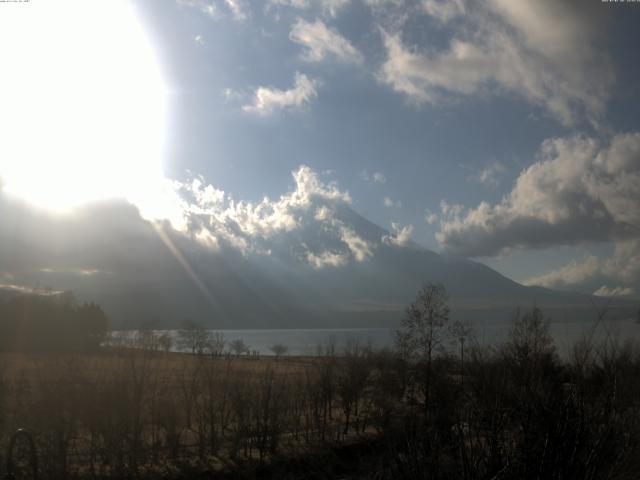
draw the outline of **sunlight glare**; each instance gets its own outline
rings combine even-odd
[[[130,3],[125,0],[93,1],[84,0],[36,1],[26,3],[5,4],[0,19],[0,57],[2,61],[0,81],[0,178],[2,191],[43,208],[63,213],[91,201],[115,198],[123,198],[137,205],[146,216],[163,217],[161,197],[167,181],[163,175],[162,162],[166,101],[166,90],[155,55]]]

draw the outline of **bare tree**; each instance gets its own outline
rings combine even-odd
[[[282,356],[286,355],[288,351],[288,347],[287,346],[283,344],[279,343],[275,344],[270,347],[270,351],[275,355],[276,359],[277,360],[281,358]]]
[[[184,350],[191,351],[192,354],[202,354],[208,349],[209,343],[209,333],[201,324],[188,320],[183,322],[181,330],[179,332],[179,341],[180,347]]]
[[[169,353],[170,352],[173,345],[173,340],[169,334],[169,333],[165,332],[161,334],[160,334],[158,338],[158,342],[160,347],[165,353]]]
[[[372,369],[371,362],[370,347],[362,348],[355,339],[350,339],[344,349],[344,355],[336,376],[337,390],[340,396],[340,402],[344,417],[344,426],[343,435],[348,434],[352,416],[358,418],[361,401],[364,395]],[[356,431],[359,429],[356,424]]]
[[[524,375],[529,375],[539,368],[541,363],[549,360],[556,354],[555,346],[550,332],[549,319],[545,318],[543,312],[537,306],[522,316],[519,311],[516,312],[509,335],[509,341],[505,347],[505,354],[515,367],[519,367]]]
[[[433,359],[435,354],[442,349],[446,340],[449,336],[448,326],[449,318],[448,295],[443,285],[427,283],[422,288],[415,299],[406,309],[401,328],[396,333],[396,345],[398,349],[411,362],[417,367],[417,380],[422,389],[425,411],[429,409]]]
[[[249,348],[242,339],[236,339],[232,341],[231,341],[229,345],[230,348],[235,354],[238,357],[245,353],[249,350]]]
[[[223,355],[225,346],[226,345],[226,341],[222,332],[214,332],[209,335],[208,346],[209,351],[212,356],[216,357],[220,357]]]

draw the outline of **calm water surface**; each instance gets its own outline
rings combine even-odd
[[[270,347],[277,343],[286,345],[290,355],[315,355],[319,345],[325,346],[334,345],[338,353],[349,341],[356,341],[364,345],[369,345],[377,349],[393,346],[395,328],[372,328],[370,329],[275,329],[253,330],[214,330],[223,334],[227,343],[240,338],[251,350],[255,350],[264,355],[271,355]],[[593,322],[551,322],[551,332],[560,355],[566,355],[572,345],[586,336],[592,338],[597,343],[607,340],[622,343],[629,341],[636,342],[640,339],[640,325],[633,320],[605,321],[597,325]],[[473,340],[482,345],[495,346],[504,341],[508,335],[510,323],[477,323],[471,325],[473,329]],[[179,351],[178,330],[166,330],[174,339],[174,350]]]

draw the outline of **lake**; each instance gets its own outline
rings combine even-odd
[[[221,332],[227,343],[240,338],[251,350],[258,351],[262,355],[271,355],[270,347],[276,344],[287,345],[289,355],[315,355],[319,346],[335,345],[337,353],[341,351],[348,342],[356,341],[364,345],[370,345],[376,349],[393,346],[395,328],[346,329],[306,329],[212,330],[212,332]],[[640,338],[640,325],[633,320],[602,321],[598,326],[593,322],[576,321],[570,322],[554,322],[549,325],[559,353],[564,356],[575,342],[589,336],[598,344],[607,339],[622,343],[629,341],[637,342]],[[473,329],[472,340],[482,345],[495,346],[506,340],[511,325],[505,322],[495,323],[478,322],[470,325]],[[174,350],[179,351],[178,330],[164,330],[157,333],[168,333],[173,339]]]

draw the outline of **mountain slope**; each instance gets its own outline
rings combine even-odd
[[[518,305],[528,307],[535,304],[563,319],[572,314],[593,317],[593,297],[522,286],[484,265],[465,259],[445,257],[413,243],[397,244],[391,234],[358,214],[346,204],[316,198],[311,205],[296,211],[297,228],[260,239],[260,251],[245,251],[221,237],[215,248],[205,246],[192,234],[178,232],[167,225],[154,225],[142,219],[134,207],[125,203],[94,204],[70,217],[50,217],[18,203],[6,209],[0,232],[0,270],[8,278],[0,284],[38,285],[60,290],[73,290],[80,300],[94,300],[100,304],[116,326],[138,326],[144,323],[173,328],[187,318],[217,328],[236,328],[396,326],[404,308],[424,282],[442,282],[450,293],[453,317],[466,319],[507,318]],[[615,315],[628,315],[627,304],[618,303]]]

